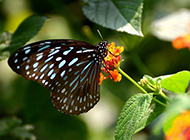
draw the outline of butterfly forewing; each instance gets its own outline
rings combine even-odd
[[[100,88],[98,84],[99,80],[99,76],[101,67],[102,58],[104,58],[106,54],[105,48],[108,42],[103,42],[103,46],[100,42],[100,47],[97,45],[95,46],[88,43],[82,41],[72,40],[47,40],[33,43],[25,46],[19,49],[12,54],[8,61],[11,68],[17,73],[30,80],[36,81],[42,85],[46,88],[52,91],[51,95],[53,103],[58,110],[66,114],[78,114],[86,112],[90,109],[99,101],[100,95]]]

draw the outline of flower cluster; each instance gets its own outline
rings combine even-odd
[[[186,111],[184,112],[175,119],[171,128],[172,129],[169,129],[166,133],[166,140],[190,140],[190,111]]]
[[[101,71],[100,75],[100,79],[99,84],[101,85],[103,80],[107,79],[109,78],[114,80],[114,82],[118,82],[121,81],[122,76],[121,75],[116,68],[120,64],[121,58],[120,52],[121,54],[124,50],[124,48],[122,45],[121,47],[119,46],[116,47],[114,42],[110,42],[112,43],[108,44],[108,54],[106,58],[105,58],[103,63],[106,65],[100,69],[104,72],[102,73]]]
[[[179,49],[188,48],[190,49],[190,34],[186,34],[186,35],[178,37],[174,40],[173,40],[172,44],[175,49]]]

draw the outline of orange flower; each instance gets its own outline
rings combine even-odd
[[[169,129],[166,133],[166,140],[190,140],[190,111],[186,111],[180,115],[175,119],[171,128],[172,129]]]
[[[109,52],[107,56],[104,60],[105,68],[100,69],[106,74],[110,74],[108,76],[104,76],[104,74],[102,73],[100,73],[100,80],[99,84],[102,84],[102,81],[109,78],[115,80],[113,81],[117,82],[121,81],[122,76],[119,73],[117,69],[114,69],[120,64],[121,58],[120,52],[121,54],[124,50],[124,48],[122,45],[121,47],[119,46],[115,47],[115,42],[110,42],[112,43],[108,44],[108,52]]]
[[[114,71],[110,71],[110,73],[112,76],[114,80],[114,82],[120,82],[122,77],[122,76],[118,71],[117,69],[114,69]]]
[[[104,79],[104,76],[101,72],[100,74],[100,78],[99,85],[101,85]]]
[[[190,34],[188,34],[184,36],[181,36],[177,38],[174,40],[173,40],[172,44],[175,49],[179,49],[188,48],[190,49]]]

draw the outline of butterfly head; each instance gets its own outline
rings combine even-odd
[[[108,53],[108,49],[107,48],[108,42],[106,41],[101,41],[101,42],[95,45],[95,46],[97,49],[98,50],[96,55],[97,61],[97,62],[101,63],[105,57],[106,57]]]

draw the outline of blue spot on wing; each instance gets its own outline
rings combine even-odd
[[[48,48],[51,46],[49,45],[45,45],[47,46],[44,46],[38,50],[38,52]]]
[[[67,80],[68,76],[66,76],[62,79]]]
[[[96,62],[95,64],[95,67],[93,68],[94,70],[95,71],[91,72],[90,77],[91,80],[94,80],[96,72],[97,66]],[[93,78],[93,76],[94,76],[94,77]]]
[[[72,49],[73,51],[74,47],[69,47],[71,51]]]
[[[26,47],[25,47],[22,49],[26,50],[30,48],[32,46],[28,46]]]
[[[28,54],[29,53],[31,49],[27,49],[25,52],[25,54]]]
[[[54,79],[56,75],[56,73],[55,73],[51,75],[50,79]]]
[[[49,76],[53,73],[54,69],[53,69],[49,71],[48,76]]]
[[[49,57],[49,58],[45,60],[45,63],[49,61],[54,57],[53,56]]]
[[[23,60],[24,61],[28,59],[28,57],[24,57]]]
[[[70,87],[74,84],[79,77],[79,75],[70,83]]]
[[[79,73],[80,72],[78,71],[73,74],[75,75]]]
[[[78,58],[74,58],[68,65],[69,66],[73,65],[74,63],[78,61]]]
[[[89,62],[89,60],[85,60],[87,61],[83,61],[81,62],[76,64],[76,66],[79,66],[85,63]]]
[[[72,93],[73,91],[74,90],[75,90],[78,85],[79,82],[77,82],[71,91]]]
[[[85,79],[91,69],[92,68],[89,68],[85,75],[85,77],[84,75],[80,81],[81,82]],[[83,74],[81,73],[85,70],[83,69],[84,70],[80,73]],[[93,62],[92,60],[91,62]],[[91,64],[91,66],[92,66],[92,65]]]
[[[89,64],[85,66],[81,73],[82,75],[86,69],[95,61],[93,59]]]
[[[63,77],[65,73],[65,69],[61,74],[61,77]]]
[[[60,68],[65,65],[66,61],[67,60],[63,60],[58,66],[58,68]]]
[[[39,71],[42,72],[47,68],[48,64],[47,63],[44,67],[43,65],[43,68]]]

